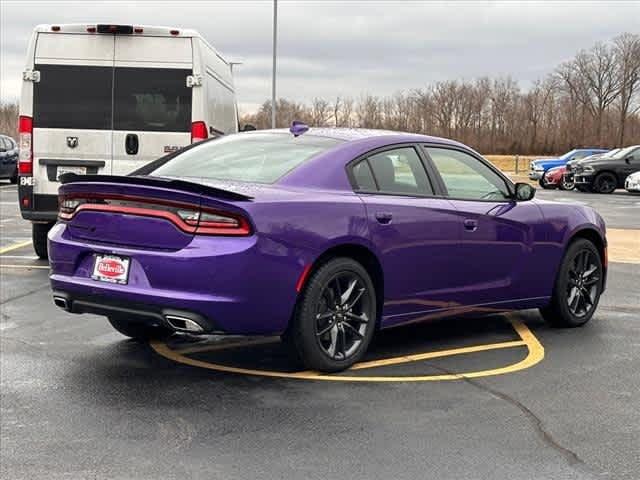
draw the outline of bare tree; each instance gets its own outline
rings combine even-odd
[[[624,145],[625,135],[625,130],[628,114],[640,111],[640,100],[633,106],[633,102],[640,93],[640,35],[634,34],[626,33],[619,36],[614,39],[614,53],[616,61],[616,68],[620,90],[619,93],[619,108],[620,112],[619,121],[619,135],[618,137],[619,145]]]
[[[329,119],[331,115],[331,106],[328,101],[317,97],[315,97],[312,102],[311,107],[311,121],[313,126],[326,126]]]

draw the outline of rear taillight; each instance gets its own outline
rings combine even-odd
[[[201,210],[197,206],[160,200],[123,195],[108,195],[84,194],[80,196],[59,196],[59,220],[69,221],[80,211],[99,211],[141,216],[162,218],[171,222],[184,232],[201,235],[236,236],[246,236],[251,234],[251,226],[247,219],[241,215],[229,212],[206,209]]]
[[[191,132],[191,143],[196,143],[200,141],[204,140],[208,138],[208,134],[205,122],[201,121],[197,121],[192,123]]]
[[[23,116],[19,116],[19,159],[18,166],[19,174],[24,175],[32,175],[33,171],[33,144],[32,140],[33,128],[33,121],[31,117]]]
[[[195,234],[214,235],[248,235],[250,232],[250,227],[247,221],[242,217],[228,214],[221,212],[180,210],[176,213],[189,225],[195,227]]]

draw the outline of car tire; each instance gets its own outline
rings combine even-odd
[[[114,329],[123,335],[136,340],[144,341],[156,339],[163,339],[169,337],[173,332],[168,328],[161,326],[151,326],[138,322],[134,322],[121,318],[112,316],[107,319]]]
[[[47,240],[47,234],[54,224],[55,223],[32,223],[32,241],[34,250],[37,256],[41,259],[48,259]]]
[[[541,188],[546,189],[552,189],[555,187],[546,184],[546,183],[544,180],[544,175],[540,180],[539,178],[539,182],[538,182]]]
[[[617,186],[617,179],[615,175],[611,173],[607,172],[602,172],[595,177],[593,184],[593,191],[597,193],[605,194],[609,194],[614,192]]]
[[[569,191],[574,189],[575,187],[575,182],[571,181],[565,181],[563,177],[563,179],[559,185],[559,189],[563,191]]]
[[[12,176],[10,178],[10,183],[12,184],[16,184],[18,181],[18,174],[17,169]]]
[[[289,330],[283,337],[294,351],[295,356],[309,369],[325,372],[336,372],[348,368],[361,359],[367,350],[375,331],[377,318],[376,293],[373,283],[368,273],[361,264],[350,258],[338,257],[330,260],[320,266],[312,273],[300,295]]]
[[[557,327],[578,327],[587,323],[592,317],[598,305],[603,286],[604,270],[600,254],[595,246],[591,241],[584,239],[577,239],[570,244],[564,256],[556,279],[550,304],[540,310],[543,317],[550,325]]]

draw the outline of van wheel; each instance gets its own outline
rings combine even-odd
[[[577,327],[586,324],[592,317],[597,307],[602,290],[603,280],[603,265],[599,252],[591,241],[584,239],[578,239],[569,245],[560,267],[554,287],[551,303],[546,307],[539,309],[543,317],[550,325],[558,327]]]
[[[284,338],[294,349],[296,356],[310,369],[326,372],[334,372],[348,368],[361,359],[369,346],[376,327],[376,294],[371,278],[362,265],[352,259],[342,257],[332,259],[317,269],[310,277],[296,308],[290,331]]]
[[[55,223],[32,223],[32,237],[33,247],[36,254],[39,258],[44,259],[48,259],[47,242],[47,236],[48,232],[52,227]]]
[[[165,327],[159,326],[153,326],[138,322],[133,322],[117,317],[108,317],[108,320],[112,327],[120,333],[130,338],[143,341],[155,339],[162,339],[166,338],[172,334],[171,330]]]

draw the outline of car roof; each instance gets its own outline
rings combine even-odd
[[[403,136],[405,141],[412,142],[440,143],[445,144],[462,146],[462,144],[453,140],[440,137],[426,135],[407,132],[389,130],[360,128],[330,127],[312,127],[302,135],[307,136],[314,136],[331,138],[348,142],[352,141],[377,138],[378,137],[394,137]],[[255,133],[281,133],[290,134],[289,129],[283,128],[274,129],[256,130]],[[254,132],[245,132],[249,134]]]
[[[348,128],[310,128],[303,136],[329,137],[340,141],[337,145],[302,163],[276,182],[280,185],[331,190],[344,190],[353,191],[344,170],[347,164],[365,154],[379,148],[395,146],[401,147],[417,143],[425,143],[462,148],[468,151],[474,152],[471,148],[459,142],[443,138],[411,133],[372,129]],[[260,130],[255,132],[285,133],[291,135],[288,129],[277,129],[273,130]]]

